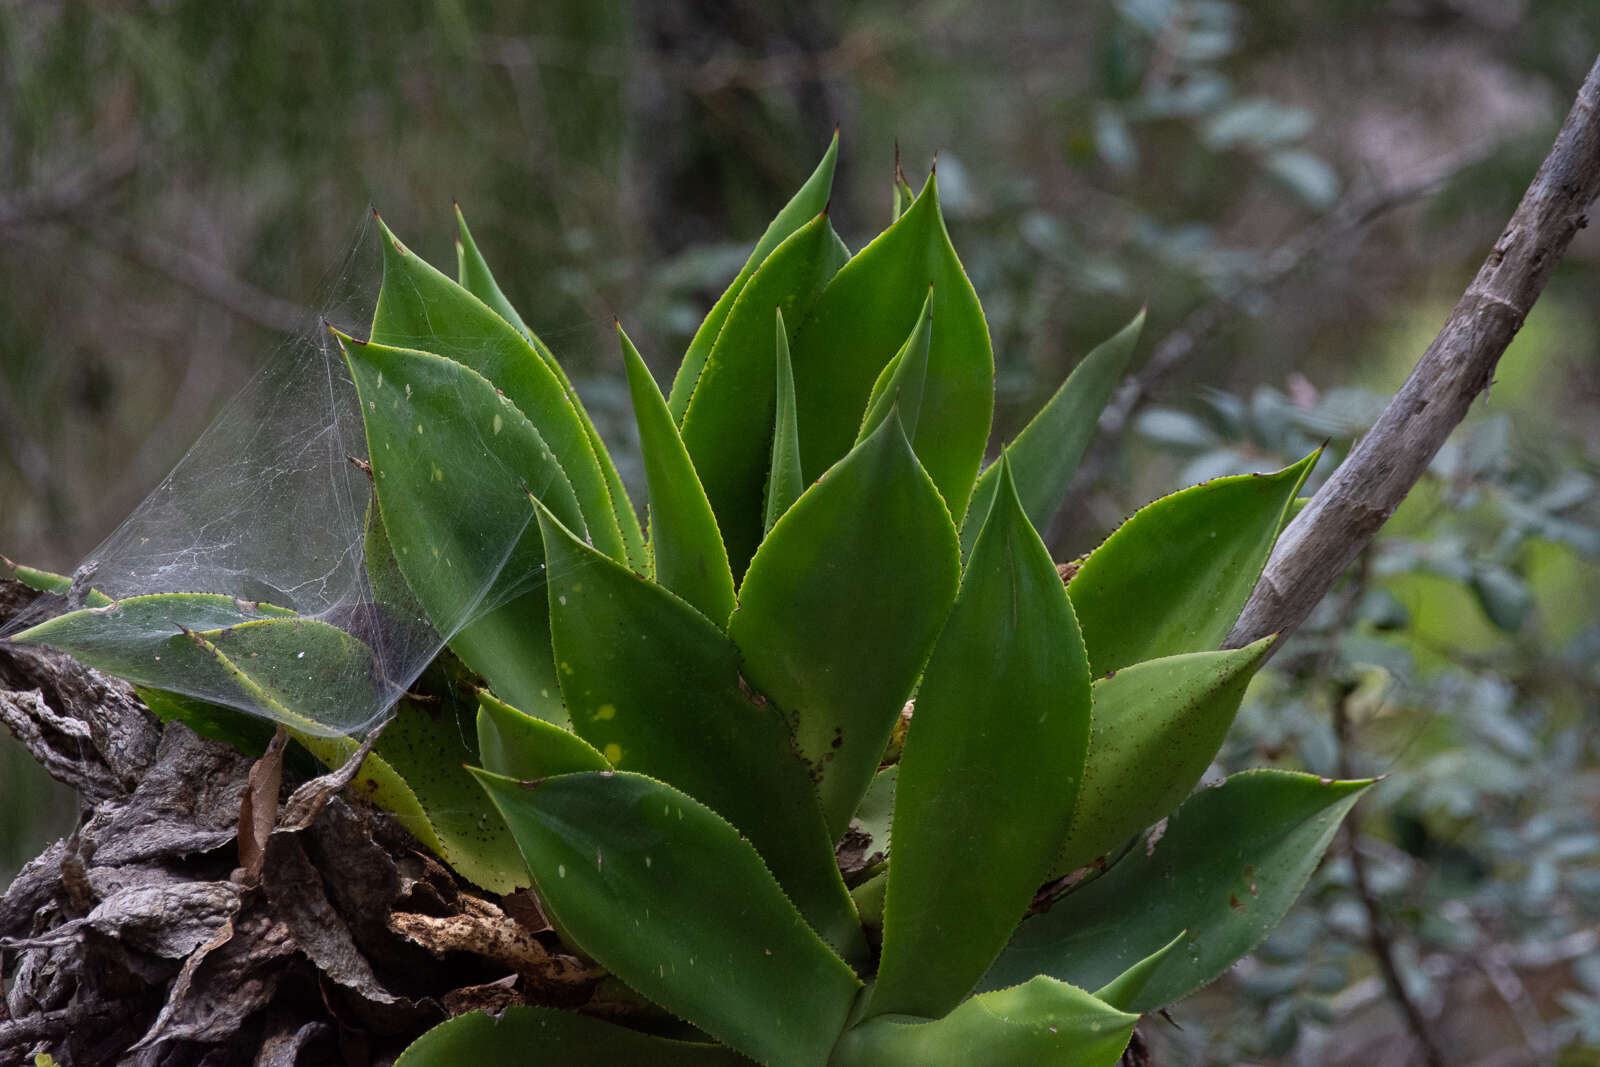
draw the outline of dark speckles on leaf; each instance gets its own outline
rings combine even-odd
[[[741,673],[738,677],[738,683],[741,694],[757,707],[766,708],[770,707],[770,701],[760,692],[750,685],[746,678]]]

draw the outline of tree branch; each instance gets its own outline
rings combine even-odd
[[[1587,225],[1587,209],[1600,193],[1600,61],[1597,57],[1552,148],[1493,249],[1443,327],[1370,431],[1284,533],[1226,645],[1237,648],[1270,633],[1292,631],[1303,621],[1348,564],[1367,545],[1422,474],[1475,398],[1490,385],[1496,364],[1525,319],[1577,231]]]

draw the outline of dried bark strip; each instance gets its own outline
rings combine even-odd
[[[1477,397],[1490,384],[1496,364],[1525,319],[1577,231],[1587,225],[1587,210],[1600,193],[1600,61],[1597,57],[1551,149],[1498,241],[1443,327],[1374,426],[1281,537],[1250,600],[1225,644],[1238,648],[1268,634],[1295,630],[1398,506]]]

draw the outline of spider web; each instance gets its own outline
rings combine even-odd
[[[364,338],[377,297],[377,235],[370,218],[362,224],[343,263],[324,281],[316,307],[297,334],[283,342],[137,509],[80,563],[67,596],[43,595],[0,632],[7,637],[68,610],[95,606],[92,590],[114,601],[95,610],[117,625],[120,645],[132,649],[131,666],[100,664],[131,681],[277,720],[320,734],[362,734],[383,719],[454,633],[500,601],[544,584],[545,574],[501,575],[523,530],[535,520],[530,508],[508,543],[478,554],[482,565],[464,579],[459,617],[429,622],[412,598],[384,538],[370,536],[377,511],[367,454],[367,439],[355,386],[329,322]],[[253,678],[249,685],[184,644],[191,631],[211,634],[226,631],[211,642]],[[181,597],[127,603],[129,599],[177,593],[214,594],[203,612]]]

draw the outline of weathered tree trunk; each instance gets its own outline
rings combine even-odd
[[[108,1064],[289,1066],[298,1063],[387,1064],[423,1029],[462,1009],[503,1005],[536,988],[547,1001],[594,985],[575,962],[551,953],[555,942],[533,909],[481,900],[386,816],[337,796],[355,767],[283,790],[284,803],[254,873],[240,866],[239,825],[253,761],[230,747],[153,718],[127,686],[58,653],[0,643],[0,718],[55,777],[79,791],[85,805],[77,829],[28,864],[0,900],[0,962],[7,988],[0,1010],[0,1064],[24,1063],[38,1050],[68,1067]],[[30,589],[0,580],[0,623],[33,598]]]
[[[385,816],[338,797],[356,766],[282,790],[282,813],[263,842],[248,830],[242,865],[239,826],[253,761],[229,747],[153,719],[126,686],[58,654],[0,643],[0,718],[54,776],[79,791],[86,806],[76,831],[29,863],[0,900],[0,963],[7,990],[0,1012],[0,1063],[17,1063],[38,1049],[69,1066],[96,1065],[387,1063],[421,1030],[454,1012],[524,1000],[594,1007],[598,980],[580,962],[565,955],[525,893],[492,902],[455,877]],[[1295,627],[1392,510],[1481,389],[1600,190],[1600,65],[1596,62],[1546,163],[1482,271],[1383,419],[1286,534],[1234,636],[1239,640]],[[33,596],[14,582],[0,582],[0,622]],[[256,810],[273,799],[271,768],[254,779]]]

